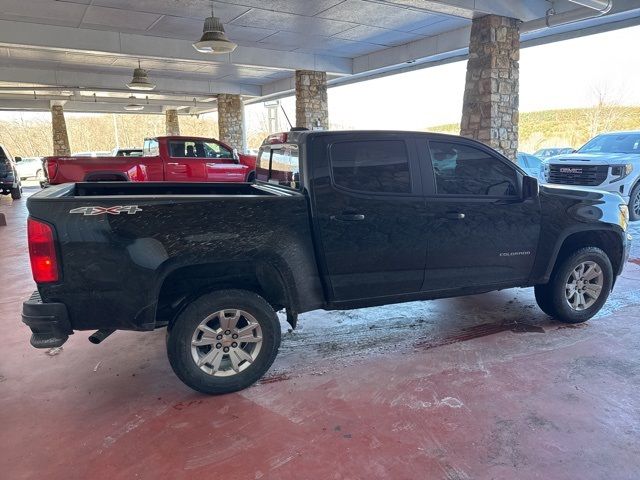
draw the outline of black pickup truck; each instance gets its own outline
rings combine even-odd
[[[116,329],[145,331],[167,326],[167,355],[176,374],[190,387],[205,393],[223,393],[243,389],[260,378],[274,361],[280,342],[280,326],[275,312],[284,309],[293,328],[300,313],[316,309],[344,309],[465,295],[513,287],[533,287],[541,310],[563,322],[582,322],[593,316],[604,304],[628,256],[627,205],[615,194],[556,186],[542,186],[503,156],[478,142],[455,136],[411,132],[329,131],[321,132],[292,132],[268,137],[260,150],[255,184],[79,183],[53,186],[28,198],[30,263],[39,290],[23,305],[23,320],[32,330],[31,344],[39,349],[62,345],[74,330],[98,330],[89,339],[97,344]]]

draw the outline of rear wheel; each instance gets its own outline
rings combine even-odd
[[[209,394],[220,394],[233,392],[250,386],[266,373],[275,359],[280,345],[280,324],[275,312],[263,298],[252,292],[240,290],[221,290],[198,298],[186,307],[169,330],[167,341],[168,358],[175,373],[185,384],[197,391]]]
[[[22,196],[22,188],[20,184],[16,187],[11,189],[11,198],[15,200],[17,200],[21,198]]]
[[[578,250],[560,263],[554,270],[548,284],[535,286],[535,295],[538,305],[544,312],[560,321],[567,323],[580,323],[589,319],[598,312],[607,299],[613,285],[613,271],[610,260],[602,250],[594,247],[588,247]]]
[[[631,191],[629,205],[629,217],[631,221],[635,221],[640,220],[640,182],[638,182]]]

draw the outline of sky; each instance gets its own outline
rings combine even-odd
[[[605,93],[609,101],[625,105],[640,105],[640,64],[635,55],[635,50],[640,43],[640,26],[522,49],[520,57],[520,112],[593,106],[595,102],[597,90]],[[380,129],[417,129],[460,121],[466,69],[466,60],[342,86],[333,87],[328,90],[330,124],[343,128]],[[264,108],[262,103],[246,106],[247,131],[258,130]],[[291,96],[281,101],[292,122],[295,117],[295,103]],[[25,115],[27,117],[48,118],[48,113]],[[0,112],[0,119],[13,114]]]
[[[592,106],[596,101],[595,89],[605,92],[610,101],[626,105],[640,105],[640,64],[635,55],[635,50],[640,43],[640,26],[539,46],[523,48],[520,53],[520,112]],[[453,63],[344,86],[328,89],[329,115],[331,123],[348,127],[368,129],[372,128],[415,129],[460,121],[467,61]]]

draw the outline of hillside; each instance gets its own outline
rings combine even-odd
[[[553,146],[570,146],[576,148],[582,145],[596,134],[608,131],[623,130],[640,130],[640,107],[631,107],[603,105],[592,108],[552,110],[533,112],[525,112],[520,114],[520,151],[532,152],[542,147]],[[459,124],[445,124],[423,128],[422,130],[442,133],[459,134]]]

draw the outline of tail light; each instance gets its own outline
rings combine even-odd
[[[59,279],[58,264],[55,246],[53,229],[47,224],[28,217],[28,241],[30,258],[33,277],[36,283],[40,283],[55,282]]]
[[[51,159],[47,159],[45,160],[48,178],[51,182],[55,177],[57,173],[58,167],[58,165],[57,160]]]

